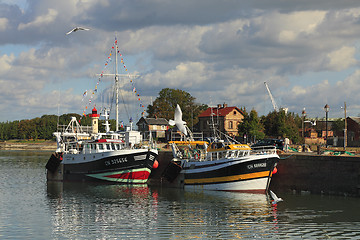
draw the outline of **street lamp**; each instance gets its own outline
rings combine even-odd
[[[327,149],[327,145],[328,131],[328,118],[329,106],[327,103],[324,107],[324,110],[326,114],[326,147]]]

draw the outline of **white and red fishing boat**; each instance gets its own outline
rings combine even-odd
[[[116,132],[110,132],[107,118],[105,124],[108,131],[105,133],[97,133],[99,116],[95,107],[90,115],[92,120],[92,124],[91,128],[81,126],[74,117],[67,126],[59,126],[59,131],[54,133],[57,141],[57,150],[51,156],[46,166],[48,180],[68,181],[97,181],[132,184],[141,184],[146,183],[153,167],[158,165],[156,159],[158,152],[150,140],[146,146],[142,144],[140,133],[136,131]]]
[[[129,131],[119,131],[119,77],[124,75],[118,73],[118,55],[120,55],[116,39],[114,48],[115,66],[115,74],[101,74],[101,77],[106,75],[115,77],[116,108],[116,131],[110,132],[109,115],[108,111],[104,110],[105,124],[105,133],[98,133],[98,124],[100,115],[95,107],[90,115],[92,123],[92,127],[85,127],[80,125],[74,116],[68,125],[62,126],[58,126],[57,132],[53,133],[57,141],[57,149],[51,156],[46,166],[48,180],[69,181],[97,181],[117,183],[136,184],[141,184],[146,183],[153,167],[156,167],[158,163],[156,160],[158,153],[157,148],[150,138],[145,145],[140,133],[132,130],[132,126]]]

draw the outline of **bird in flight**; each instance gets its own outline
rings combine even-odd
[[[277,196],[275,193],[270,190],[269,191],[271,196],[273,200],[272,203],[274,205],[278,203],[279,202],[283,201],[283,199],[278,197]]]
[[[185,123],[182,119],[182,112],[180,106],[177,104],[175,111],[174,120],[169,120],[169,124],[173,126],[176,125],[181,132],[186,136],[188,136],[187,130],[186,127],[186,121]]]
[[[90,30],[90,29],[82,27],[76,27],[74,28],[70,31],[65,34],[68,35],[72,33],[73,32],[75,32],[79,30],[86,30],[86,31]]]

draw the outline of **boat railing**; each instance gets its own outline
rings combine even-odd
[[[276,147],[272,145],[268,145],[270,146],[262,146],[252,147],[252,149],[251,154],[253,155],[257,155],[272,154],[276,154]]]
[[[80,125],[78,130],[76,127],[70,132],[77,133],[92,133],[92,127],[90,126],[82,126]],[[68,125],[58,125],[57,127],[57,131],[63,133],[68,132],[69,128],[68,130]]]
[[[211,161],[222,159],[229,159],[242,157],[250,155],[250,150],[240,150],[236,149],[234,150],[230,150],[218,151],[208,152],[206,160]]]
[[[209,152],[204,149],[186,148],[179,148],[175,143],[171,143],[172,150],[173,154],[173,157],[176,158],[185,159],[189,161],[213,161],[221,159],[230,159],[248,156],[251,154],[251,150],[239,149],[229,149],[223,150],[209,151]]]

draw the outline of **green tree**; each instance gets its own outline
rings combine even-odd
[[[198,121],[197,117],[201,111],[205,110],[209,106],[202,104],[204,105],[196,104],[195,102],[195,98],[185,91],[177,89],[164,88],[159,92],[159,96],[155,100],[152,105],[148,105],[147,112],[149,117],[153,117],[164,118],[168,120],[174,118],[174,114],[177,103],[182,110],[183,116],[183,120],[187,122],[190,127],[191,123],[196,124]]]
[[[282,110],[278,111],[279,112],[274,111],[265,116],[260,119],[263,124],[265,129],[265,136],[277,138],[279,137],[284,138],[286,137],[292,140],[293,144],[299,142],[301,139],[299,135],[299,130],[301,127],[301,118],[293,113],[286,113]]]
[[[337,119],[333,122],[332,121],[331,128],[334,133],[334,136],[342,136],[344,135],[345,123],[343,119],[339,118]]]
[[[244,108],[242,109],[241,109],[244,115],[244,119],[239,123],[238,127],[238,131],[240,136],[244,136],[246,134],[247,138],[251,141],[255,141],[259,139],[263,139],[265,135],[264,131],[264,127],[260,121],[260,117],[259,119],[258,114],[253,108],[250,113],[250,114],[247,113],[245,108]]]

